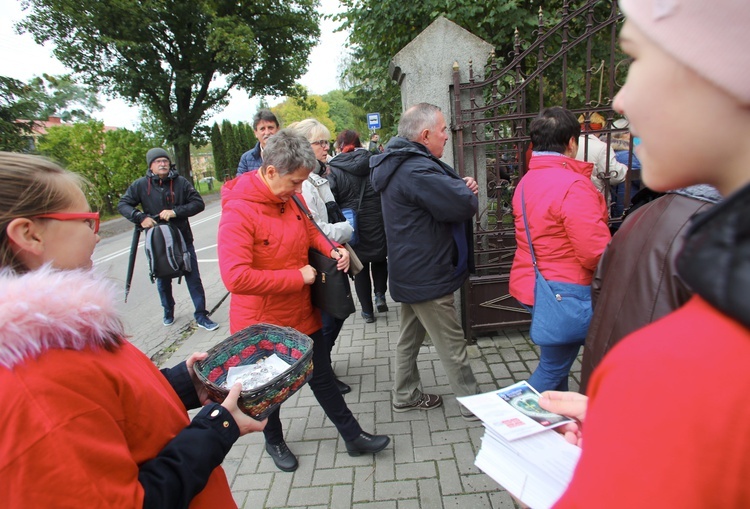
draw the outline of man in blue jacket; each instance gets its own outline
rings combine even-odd
[[[420,103],[410,108],[402,115],[398,128],[398,135],[389,142],[385,152],[370,159],[372,188],[380,193],[388,247],[388,266],[391,297],[401,304],[400,336],[397,344],[395,383],[392,393],[394,411],[427,410],[439,407],[443,403],[440,395],[422,393],[417,358],[426,333],[430,336],[456,396],[466,396],[478,393],[477,383],[469,364],[465,337],[454,306],[454,292],[461,287],[473,269],[472,220],[478,206],[476,181],[470,177],[461,178],[451,167],[440,161],[448,135],[444,117],[439,107],[426,103]],[[461,412],[465,419],[474,420],[474,415],[462,407]]]
[[[250,171],[256,170],[262,165],[262,153],[265,148],[267,140],[279,130],[279,123],[276,116],[269,109],[259,109],[253,119],[253,127],[255,136],[258,141],[254,148],[244,153],[241,157],[237,171],[237,176]]]

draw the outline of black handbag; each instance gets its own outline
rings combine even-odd
[[[337,269],[337,260],[311,247],[308,252],[309,263],[316,271],[315,280],[311,287],[311,296],[312,304],[336,318],[343,320],[355,311],[355,307],[347,274]],[[338,249],[322,231],[315,221],[310,213],[296,196],[292,196],[293,200],[301,210],[330,243],[332,249]]]

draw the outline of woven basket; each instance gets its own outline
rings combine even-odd
[[[239,331],[208,351],[208,356],[205,360],[195,363],[194,368],[198,377],[205,386],[211,399],[219,403],[223,402],[229,392],[228,388],[223,387],[230,367],[254,364],[275,353],[279,357],[291,365],[288,370],[265,384],[252,390],[242,391],[238,403],[239,408],[246,414],[258,420],[263,420],[284,401],[302,387],[311,378],[313,366],[312,361],[313,342],[309,337],[292,328],[260,323]]]

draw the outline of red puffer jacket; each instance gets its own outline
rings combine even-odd
[[[525,190],[526,213],[538,267],[543,276],[549,280],[587,285],[591,283],[594,270],[611,237],[607,223],[608,216],[604,199],[589,180],[594,165],[563,156],[545,155],[534,155],[531,159],[528,173],[522,178],[512,200],[517,247],[510,275],[510,294],[520,302],[529,305],[534,305],[534,285],[535,277],[522,212],[522,190]]]
[[[224,284],[231,293],[230,316],[230,331],[234,333],[250,325],[261,322],[293,327],[306,335],[322,328],[319,312],[311,304],[309,286],[305,285],[299,269],[308,264],[308,247],[314,247],[327,255],[331,250],[330,245],[293,201],[284,202],[272,193],[255,170],[226,183],[222,189],[222,216],[219,227],[218,240],[219,267]]]

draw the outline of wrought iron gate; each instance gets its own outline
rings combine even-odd
[[[577,3],[565,1],[560,12],[555,13],[554,21],[547,21],[540,7],[535,41],[528,43],[515,33],[513,50],[504,61],[493,57],[484,68],[484,79],[475,79],[475,71],[469,62],[469,83],[460,83],[458,67],[454,64],[452,131],[459,174],[474,176],[480,185],[480,207],[474,227],[476,273],[464,289],[463,309],[464,329],[470,336],[529,323],[529,314],[508,292],[509,274],[515,251],[515,235],[511,205],[511,199],[516,185],[526,170],[529,122],[545,107],[560,105],[585,118],[587,126],[594,111],[605,117],[607,123],[597,134],[609,145],[614,137],[628,132],[626,127],[617,128],[612,124],[618,117],[612,109],[612,100],[624,81],[628,60],[617,50],[617,33],[623,17],[615,0],[591,0]],[[629,201],[631,181],[640,178],[638,171],[629,170],[625,186],[625,200]],[[610,197],[609,167],[600,177],[605,182],[605,196]],[[632,141],[629,141],[628,167],[632,168]]]

